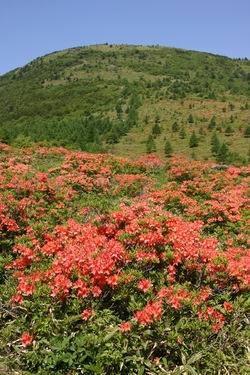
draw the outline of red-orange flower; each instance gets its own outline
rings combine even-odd
[[[125,323],[121,323],[120,326],[120,331],[122,332],[129,331],[131,328],[131,326],[129,322],[123,322]]]
[[[138,289],[142,290],[143,292],[147,292],[149,288],[153,285],[152,284],[149,280],[145,279],[141,280],[138,283]]]
[[[87,320],[94,314],[94,310],[93,309],[87,310],[89,309],[85,309],[82,313],[82,319],[86,321]]]
[[[224,308],[229,312],[232,312],[233,308],[231,304],[230,303],[225,301],[223,304]]]
[[[31,335],[26,332],[21,336],[22,345],[25,347],[29,346],[33,340],[34,339],[34,335],[32,333]]]

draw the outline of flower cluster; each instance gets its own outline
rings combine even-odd
[[[31,310],[43,292],[55,308],[72,306],[71,315],[81,316],[81,324],[92,324],[102,309],[109,309],[116,316],[120,334],[156,324],[169,315],[176,316],[182,312],[200,322],[207,323],[212,330],[217,332],[222,329],[233,310],[233,302],[230,295],[250,290],[250,252],[249,245],[250,213],[250,177],[245,168],[222,171],[213,170],[209,164],[203,165],[199,162],[185,160],[179,157],[172,157],[168,178],[160,190],[153,187],[152,179],[139,172],[152,168],[161,168],[163,162],[153,157],[131,163],[127,160],[109,155],[92,155],[60,149],[53,151],[60,161],[45,173],[36,170],[36,161],[48,157],[53,152],[42,148],[32,154],[29,150],[23,151],[22,161],[8,149],[1,165],[0,239],[12,257],[5,266],[14,280],[16,289],[11,298],[11,304],[16,308],[28,301]],[[27,320],[25,331],[21,338],[23,346],[28,347],[36,336],[36,321],[31,319],[32,323]],[[53,312],[47,311],[45,316],[53,316]],[[217,291],[222,295],[219,300]],[[213,301],[218,299],[216,307]]]

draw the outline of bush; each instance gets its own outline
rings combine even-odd
[[[149,175],[157,177],[156,164],[162,182],[162,173],[166,173],[164,163],[151,156],[152,165],[145,160],[134,162],[108,155],[93,155],[59,149],[49,150],[45,148],[16,151],[1,144],[2,160],[0,221],[1,231],[1,292],[0,355],[6,365],[24,374],[165,374],[191,373],[208,374],[248,374],[250,369],[249,350],[250,289],[249,212],[248,166],[218,170],[207,164],[174,156],[168,161],[168,171],[164,185],[158,191]]]

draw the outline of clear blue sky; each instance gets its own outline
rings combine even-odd
[[[23,66],[35,58],[52,52],[74,47],[106,43],[113,44],[160,45],[213,53],[234,58],[250,58],[250,0],[0,0],[0,75],[18,67]]]

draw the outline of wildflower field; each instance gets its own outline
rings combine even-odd
[[[34,147],[18,150],[0,143],[0,362],[7,373],[51,375],[102,374],[116,375],[153,374],[250,374],[250,166],[218,168],[214,165],[174,155],[166,161],[151,154],[134,161],[109,154],[91,154],[59,148]]]

